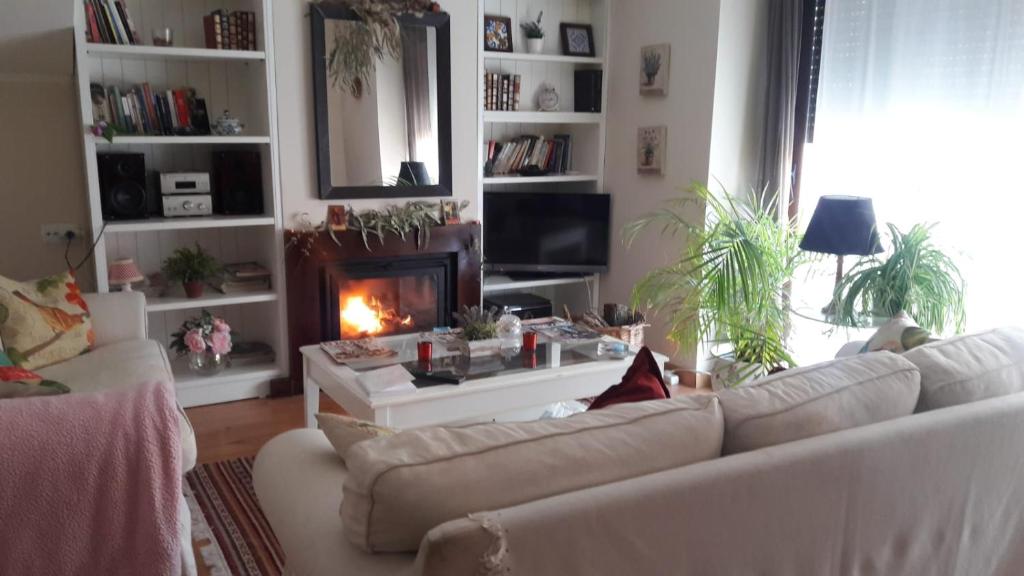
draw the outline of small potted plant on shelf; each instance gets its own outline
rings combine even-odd
[[[543,15],[543,11],[540,11],[536,19],[524,21],[520,25],[527,39],[527,51],[531,54],[540,54],[543,50],[543,41],[545,34],[544,30],[541,25]]]
[[[180,281],[188,298],[198,298],[202,296],[205,282],[213,278],[219,273],[221,268],[216,259],[203,250],[197,242],[194,250],[187,248],[180,248],[164,261],[163,268],[164,272],[171,281]]]
[[[180,357],[187,355],[189,368],[196,373],[211,375],[220,372],[229,362],[229,357],[232,347],[231,327],[224,319],[213,315],[204,309],[199,317],[186,320],[178,331],[173,334],[170,346]]]
[[[470,356],[482,356],[500,353],[502,340],[498,337],[498,328],[497,319],[500,312],[495,308],[484,308],[477,306],[464,306],[462,312],[454,314],[462,330],[463,336],[467,343]]]

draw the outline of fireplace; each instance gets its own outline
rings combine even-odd
[[[324,232],[317,235],[312,240],[287,232],[284,241],[293,245],[286,250],[287,290],[290,372],[288,378],[272,383],[272,395],[298,394],[302,392],[302,363],[298,348],[323,341],[419,332],[452,324],[453,314],[463,306],[479,305],[481,296],[480,227],[477,222],[432,228],[428,244],[421,244],[413,233],[404,238],[388,234],[382,243],[373,238],[368,249],[360,234],[354,231],[335,232],[334,238]]]
[[[452,254],[340,262],[324,267],[322,301],[324,308],[321,317],[321,333],[324,340],[353,339],[430,331],[435,327],[450,325],[455,277],[456,263]]]

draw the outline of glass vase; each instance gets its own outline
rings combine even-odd
[[[217,354],[210,351],[203,352],[189,352],[188,359],[189,368],[194,372],[201,375],[214,375],[222,371],[228,364],[228,356],[225,354]]]

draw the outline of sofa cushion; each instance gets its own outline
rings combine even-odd
[[[622,379],[620,383],[609,388],[593,401],[588,409],[594,410],[617,404],[670,398],[670,394],[662,375],[660,366],[649,348],[645,345],[635,357],[633,363]]]
[[[85,354],[64,362],[38,370],[43,377],[63,383],[74,393],[86,393],[136,385],[140,383],[163,379],[173,382],[173,374],[164,347],[155,341],[147,340],[128,340],[97,348]],[[194,467],[197,456],[195,436],[189,421],[179,405],[178,409],[181,437],[183,471],[187,471]]]
[[[61,383],[45,379],[41,376],[31,371],[15,366],[4,351],[0,350],[0,399],[63,394],[71,391]]]
[[[95,339],[88,307],[71,272],[64,273],[30,282],[18,282],[0,276],[0,336],[4,340],[8,356],[20,367],[33,370],[72,358],[88,350],[92,345]]]
[[[878,422],[911,414],[916,404],[920,390],[920,377],[916,367],[899,356],[888,352],[876,352],[791,370],[753,382],[748,386],[719,392],[725,423],[724,454],[742,452]]]
[[[391,437],[368,440],[352,446],[345,455],[349,473],[345,481],[341,512],[346,536],[351,543],[367,551],[415,551],[424,535],[433,527],[472,512],[502,508],[558,494],[626,479],[717,457],[721,450],[723,421],[717,398],[705,396],[618,405],[561,419],[514,423],[491,423],[457,427],[437,427],[404,431]]]
[[[926,411],[1024,391],[1024,330],[1017,328],[1002,328],[978,334],[958,337],[929,344],[907,352],[903,357],[917,366],[921,374],[921,392],[916,411]]]
[[[318,413],[314,416],[320,428],[340,458],[344,461],[347,450],[356,443],[377,437],[390,436],[396,433],[395,429],[379,425],[366,421],[346,416],[328,413]]]

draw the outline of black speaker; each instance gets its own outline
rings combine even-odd
[[[104,220],[144,219],[148,217],[148,206],[144,155],[140,153],[98,153],[97,158],[100,186],[101,209]]]
[[[235,150],[233,151],[214,151],[213,156],[213,209],[215,213],[226,215],[262,215],[264,211],[262,177],[259,151]]]
[[[576,70],[574,78],[575,104],[575,111],[580,112],[597,113],[601,112],[601,101],[603,74],[603,70]]]

